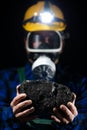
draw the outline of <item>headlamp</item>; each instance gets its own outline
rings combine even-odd
[[[49,12],[42,12],[41,14],[40,12],[40,17],[39,17],[41,22],[47,24],[53,23],[52,22],[54,17],[52,16],[54,15]]]

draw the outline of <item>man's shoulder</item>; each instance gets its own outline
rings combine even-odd
[[[61,64],[57,66],[57,71],[56,76],[57,80],[59,80],[63,82],[63,81],[66,82],[76,82],[74,83],[78,82],[81,82],[83,80],[81,79],[86,79],[86,76],[81,74],[81,73],[73,69],[69,66],[61,66]]]
[[[13,73],[17,71],[19,69],[25,68],[29,68],[31,66],[27,63],[19,66],[17,66],[9,67],[1,69],[0,68],[0,73]]]
[[[12,67],[1,69],[0,70],[0,78],[3,77],[10,77],[11,76],[12,78],[13,75],[17,75],[18,71],[18,69],[20,69],[26,66],[15,66],[17,67]]]

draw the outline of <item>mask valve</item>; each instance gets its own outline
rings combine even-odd
[[[41,79],[48,80],[52,80],[54,78],[56,70],[56,67],[54,63],[49,57],[45,56],[41,56],[33,63],[32,67],[32,71],[35,79]]]

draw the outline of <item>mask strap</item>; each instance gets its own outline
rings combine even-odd
[[[21,67],[17,69],[19,77],[20,83],[21,83],[26,79],[25,74],[25,67]]]

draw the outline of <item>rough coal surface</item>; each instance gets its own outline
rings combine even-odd
[[[72,103],[73,99],[73,95],[69,88],[67,86],[60,84],[59,84],[55,82],[43,80],[26,80],[22,83],[21,84],[19,88],[19,93],[26,93],[27,95],[27,99],[31,99],[33,103],[32,105],[35,107],[35,112],[33,114],[38,116],[40,118],[50,118],[50,117],[53,112],[53,107],[55,107],[60,108],[58,107],[62,104],[66,105],[67,103],[67,102],[71,101]]]

